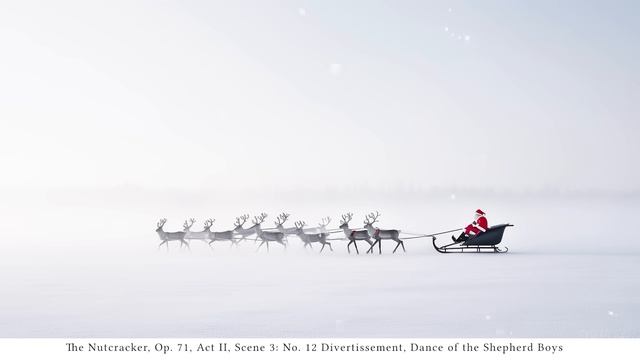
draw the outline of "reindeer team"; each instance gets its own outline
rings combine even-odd
[[[370,246],[366,253],[373,253],[376,244],[381,255],[381,240],[393,240],[397,246],[393,249],[394,254],[400,245],[405,252],[404,242],[399,238],[400,230],[384,230],[373,226],[377,222],[380,214],[376,212],[365,215],[364,228],[350,228],[349,222],[354,218],[352,213],[343,214],[339,228],[334,231],[326,229],[331,221],[330,217],[323,218],[317,227],[305,228],[306,224],[304,221],[296,221],[294,227],[284,228],[285,223],[291,215],[286,213],[279,214],[274,222],[275,228],[263,230],[262,226],[268,214],[262,213],[252,219],[253,225],[247,228],[243,227],[249,219],[249,215],[244,215],[237,217],[232,230],[216,232],[211,230],[216,219],[205,219],[203,231],[191,231],[192,227],[196,221],[192,218],[184,221],[183,231],[175,232],[165,232],[163,228],[167,220],[162,218],[158,223],[156,231],[161,241],[158,248],[166,244],[167,250],[171,241],[178,242],[182,246],[190,247],[189,244],[192,240],[205,242],[210,246],[216,242],[223,241],[229,242],[231,246],[236,245],[248,239],[259,241],[258,250],[265,244],[268,252],[270,243],[278,244],[286,248],[288,243],[288,236],[295,235],[300,239],[305,247],[313,248],[312,244],[321,244],[321,253],[327,245],[332,252],[333,250],[330,240],[339,240],[329,238],[330,234],[336,232],[343,232],[345,240],[348,240],[347,249],[351,254],[350,246],[353,245],[358,255],[357,241],[365,241]]]

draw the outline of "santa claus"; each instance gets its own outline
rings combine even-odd
[[[487,231],[489,227],[485,212],[481,209],[477,209],[474,215],[474,219],[473,223],[465,227],[464,231],[458,237],[452,236],[452,239],[456,242],[462,242],[466,240],[471,236],[477,235]]]

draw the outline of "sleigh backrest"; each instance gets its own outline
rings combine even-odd
[[[483,245],[490,246],[499,244],[501,242],[504,232],[506,228],[514,225],[508,224],[500,224],[491,227],[485,232],[472,237],[469,240],[465,241],[463,245],[475,246],[479,245]]]

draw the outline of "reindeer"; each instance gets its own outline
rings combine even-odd
[[[371,238],[367,230],[353,230],[349,228],[349,223],[353,217],[353,213],[342,214],[342,220],[341,220],[339,228],[343,230],[345,236],[349,241],[347,249],[350,254],[350,245],[353,244],[356,250],[357,254],[359,254],[359,251],[357,247],[357,241],[365,241],[372,247],[373,243],[370,238]]]
[[[318,243],[322,244],[322,249],[321,247],[320,254],[327,244],[332,252],[333,251],[331,243],[327,242],[328,233],[323,233],[313,234],[305,233],[304,228],[306,223],[302,221],[295,222],[295,224],[298,237],[303,241],[305,247],[308,246],[312,248],[311,243]]]
[[[274,222],[275,225],[277,230],[285,234],[284,240],[287,241],[287,236],[290,235],[294,235],[298,232],[297,231],[296,227],[286,228],[284,228],[283,224],[287,221],[290,216],[290,214],[286,213],[282,213],[277,217],[277,221]]]
[[[190,219],[191,225],[188,225],[186,220],[183,226],[185,226],[185,232],[186,230],[185,239],[188,240],[200,240],[206,243],[211,237],[211,233],[210,229],[213,224],[214,220],[212,219],[207,219],[204,223],[204,227],[203,231],[198,231],[200,232],[190,230],[191,226],[195,223],[195,219]]]
[[[188,248],[189,245],[184,239],[186,233],[184,231],[178,232],[165,232],[163,227],[167,220],[168,219],[164,218],[158,221],[156,231],[161,241],[158,247],[159,248],[164,244],[169,248],[168,241],[180,241],[181,247],[185,244]],[[186,220],[185,223],[186,225]]]
[[[262,213],[258,216],[254,216],[253,222],[256,232],[257,238],[262,240],[257,250],[265,243],[268,251],[269,251],[269,242],[276,242],[282,245],[286,248],[286,245],[283,240],[285,236],[284,232],[276,231],[264,231],[261,229],[261,225],[267,217],[267,213]]]
[[[393,251],[395,253],[400,244],[405,252],[406,252],[403,241],[399,239],[399,235],[400,231],[396,230],[382,230],[378,228],[374,228],[373,225],[377,220],[380,215],[379,212],[376,211],[375,215],[373,212],[366,216],[364,221],[365,227],[371,237],[372,237],[376,240],[371,246],[367,252],[373,253],[373,249],[377,242],[379,249],[379,254],[381,254],[381,239],[389,239],[393,240],[397,242],[397,244]]]
[[[331,218],[330,217],[326,217],[321,219],[321,222],[317,225],[320,225],[318,227],[310,228],[305,229],[305,233],[309,234],[313,234],[328,233],[326,226],[331,222]]]
[[[236,222],[234,223],[235,227],[233,230],[235,233],[241,236],[236,242],[236,245],[240,243],[241,241],[246,240],[247,236],[256,234],[257,227],[254,223],[254,225],[246,229],[243,228],[243,226],[249,218],[249,214],[246,214],[236,218]]]
[[[209,243],[210,247],[214,241],[230,241],[231,246],[238,244],[234,237],[234,230],[223,231],[219,232],[209,232]],[[240,226],[240,219],[236,217],[236,228]],[[215,219],[209,219],[212,225],[215,221]]]

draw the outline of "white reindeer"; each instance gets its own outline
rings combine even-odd
[[[257,250],[264,244],[266,244],[267,251],[269,251],[269,242],[274,242],[278,243],[282,245],[286,248],[286,244],[283,240],[285,235],[283,232],[277,231],[263,231],[261,228],[262,221],[263,223],[267,216],[267,213],[262,213],[258,216],[254,217],[253,221],[256,232],[257,238],[262,240]]]
[[[236,243],[237,244],[246,239],[248,236],[256,234],[258,226],[254,224],[254,225],[246,229],[243,228],[244,223],[249,219],[249,215],[246,214],[236,218],[236,223],[233,224],[236,226],[233,231],[240,236]]]
[[[310,228],[305,229],[305,233],[310,234],[312,234],[329,233],[326,227],[331,221],[332,220],[330,217],[326,217],[321,219],[321,221],[318,225],[320,226],[316,227]]]
[[[289,235],[294,235],[298,232],[297,231],[296,227],[285,228],[283,225],[287,221],[290,216],[290,214],[286,213],[282,213],[277,217],[277,221],[274,221],[277,230],[285,234],[284,240],[287,241],[288,234]]]
[[[185,244],[188,248],[189,245],[184,239],[186,233],[185,231],[177,232],[165,232],[163,228],[167,220],[166,218],[158,220],[156,232],[160,238],[161,242],[158,247],[159,248],[164,244],[166,244],[168,250],[169,246],[168,243],[171,241],[180,241],[181,247]],[[186,220],[185,223],[186,225]]]
[[[195,222],[195,219],[191,218],[190,220],[191,224],[187,228],[187,222],[184,223],[186,233],[185,236],[185,240],[199,240],[208,243],[211,237],[211,233],[210,229],[213,224],[214,219],[209,219],[205,220],[204,225],[203,231],[191,231],[191,228]]]
[[[299,221],[295,223],[298,237],[303,241],[305,247],[308,246],[312,247],[311,244],[314,243],[318,243],[322,244],[322,248],[320,250],[320,254],[327,244],[332,252],[333,251],[331,243],[327,241],[328,233],[322,233],[310,234],[305,232],[304,227],[306,225],[304,221]]]

